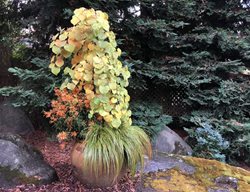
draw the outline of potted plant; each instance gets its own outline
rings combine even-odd
[[[62,122],[58,124],[66,127],[65,131],[58,134],[59,139],[66,139],[69,135],[73,136],[84,135],[84,140],[77,142],[72,152],[72,164],[75,168],[75,174],[82,182],[91,187],[104,187],[113,185],[128,169],[133,173],[136,171],[136,167],[139,162],[143,168],[144,158],[145,154],[151,157],[151,145],[148,137],[140,127],[132,126],[131,113],[129,106],[130,98],[126,89],[130,75],[127,66],[123,66],[119,59],[121,51],[117,46],[115,35],[110,29],[107,14],[93,9],[88,9],[80,8],[75,10],[71,22],[74,26],[62,31],[54,37],[50,47],[54,54],[51,60],[50,66],[52,73],[56,75],[62,74],[65,79],[60,88],[56,90],[57,100],[52,101],[52,109],[44,114],[54,123]]]

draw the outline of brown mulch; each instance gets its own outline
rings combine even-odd
[[[51,184],[38,186],[32,185],[21,185],[11,189],[0,190],[0,192],[135,192],[135,186],[139,179],[139,175],[133,181],[127,177],[122,179],[118,184],[112,187],[107,188],[103,189],[88,189],[75,178],[72,172],[72,167],[70,163],[70,153],[73,145],[73,141],[67,144],[63,150],[59,143],[55,141],[51,141],[43,131],[37,131],[30,135],[25,138],[26,141],[40,150],[43,154],[45,159],[56,171],[60,180]]]

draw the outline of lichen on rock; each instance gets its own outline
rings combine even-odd
[[[231,186],[232,191],[241,192],[250,192],[250,172],[241,168],[232,166],[229,165],[215,160],[210,160],[199,158],[189,157],[185,157],[186,162],[187,162],[192,165],[196,168],[195,176],[198,180],[199,179],[208,186],[213,187],[219,184],[217,182],[216,184],[216,179],[222,176],[225,176],[237,179],[238,180],[238,184],[237,189],[234,189],[234,186]]]
[[[33,176],[27,176],[23,173],[16,169],[13,170],[9,167],[4,167],[0,166],[0,175],[5,175],[3,176],[5,177],[1,176],[0,181],[0,187],[8,188],[9,187],[13,186],[13,179],[15,179],[15,183],[18,184],[38,184],[40,183],[39,178],[37,178]]]
[[[188,165],[193,167],[195,171],[189,172],[183,170],[183,164],[176,163],[174,167],[168,166],[164,168],[162,167],[157,171],[145,172],[142,177],[142,181],[140,186],[138,186],[137,191],[140,192],[193,192],[250,192],[250,172],[241,168],[230,166],[230,165],[213,160],[209,160],[200,158],[179,156],[170,156],[165,153],[165,164],[168,165],[168,163],[173,164],[173,161],[183,162]],[[158,156],[159,154],[154,154]],[[160,154],[162,158],[162,154]]]

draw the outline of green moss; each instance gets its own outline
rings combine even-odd
[[[206,188],[201,183],[194,178],[192,176],[181,173],[180,171],[175,169],[170,169],[172,170],[165,171],[161,171],[157,173],[154,174],[153,178],[153,180],[151,176],[146,178],[145,181],[145,185],[143,186],[155,189],[156,191],[167,192],[206,192]]]
[[[209,160],[200,158],[188,157],[184,157],[185,161],[190,164],[194,166],[196,169],[196,171],[194,175],[196,179],[201,181],[205,186],[210,187],[215,187],[214,181],[216,177],[223,176],[233,177],[238,179],[238,192],[250,192],[250,172],[238,167],[234,167],[227,164],[223,163],[213,160]],[[232,191],[236,191],[234,190],[232,189]]]
[[[148,189],[149,188],[161,192],[206,192],[210,189],[219,189],[220,187],[214,182],[216,178],[222,176],[226,176],[233,177],[238,179],[238,189],[236,190],[232,188],[229,190],[232,192],[250,192],[250,172],[240,168],[231,166],[217,161],[191,157],[182,157],[185,161],[187,163],[195,167],[195,174],[187,174],[182,172],[178,167],[169,170],[156,172],[145,175],[144,182],[144,187]]]
[[[6,180],[12,182],[10,181],[14,181],[13,180],[19,184],[39,184],[39,179],[32,176],[31,177],[27,177],[25,174],[20,172],[20,171],[16,169],[12,170],[8,167],[4,167],[0,166],[0,174],[3,175]]]

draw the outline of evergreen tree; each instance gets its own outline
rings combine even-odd
[[[120,35],[125,39],[122,49],[127,51],[127,61],[134,72],[132,82],[135,82],[134,88],[148,90],[145,94],[149,94],[153,92],[157,92],[160,86],[160,92],[170,90],[182,89],[186,92],[183,102],[185,102],[190,112],[180,117],[185,122],[185,126],[197,126],[205,122],[211,124],[222,133],[225,138],[230,141],[230,147],[227,153],[227,159],[239,156],[249,160],[246,155],[250,153],[249,142],[249,131],[250,103],[249,105],[250,97],[249,71],[250,63],[250,6],[249,1],[217,1],[213,0],[203,1],[186,0],[168,1],[153,1],[145,0],[138,3],[141,14],[124,20],[124,28],[125,32]]]

